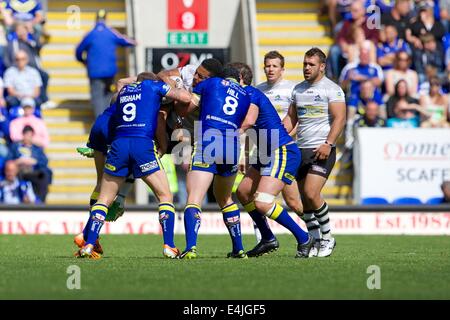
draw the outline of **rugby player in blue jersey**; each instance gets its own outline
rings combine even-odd
[[[100,189],[107,152],[111,144],[114,133],[114,123],[111,119],[116,109],[116,103],[117,93],[116,93],[111,100],[111,104],[102,114],[98,116],[94,124],[91,129],[87,145],[88,148],[77,148],[77,151],[84,156],[93,157],[96,169],[97,179],[96,184],[90,198],[90,208],[97,202]],[[107,217],[104,219],[107,221],[114,221],[122,215],[124,211],[125,198],[134,183],[134,179],[129,177],[121,187],[115,200],[109,208]],[[74,242],[80,249],[84,246],[87,239],[87,228],[84,228],[83,232],[75,236]],[[117,84],[117,92],[118,92],[126,85],[135,81],[137,77],[131,77],[120,79]],[[93,250],[103,255],[103,249],[99,242],[98,238]]]
[[[223,214],[223,219],[231,237],[232,243],[232,250],[227,256],[231,258],[247,258],[242,243],[239,208],[232,198],[232,189],[238,169],[239,149],[239,129],[247,114],[250,104],[249,94],[238,84],[239,72],[232,68],[224,69],[221,77],[213,77],[198,83],[193,90],[193,96],[191,104],[186,111],[191,112],[198,108],[200,113],[199,118],[201,127],[197,129],[190,170],[187,176],[187,189],[188,195],[187,204],[184,211],[184,221],[186,237],[186,248],[179,258],[190,259],[197,258],[197,237],[201,222],[201,204],[212,182],[216,200]]]
[[[155,143],[154,138],[158,123],[158,116],[162,98],[165,97],[188,104],[192,98],[188,92],[182,89],[173,88],[161,81],[156,81],[157,77],[152,73],[141,73],[137,78],[137,82],[126,85],[118,94],[116,110],[114,113],[115,135],[108,153],[101,184],[100,194],[96,203],[91,209],[91,217],[87,225],[87,238],[85,246],[76,252],[76,257],[98,259],[102,256],[93,249],[98,238],[110,205],[113,201],[119,189],[129,174],[133,174],[134,178],[141,178],[152,190],[159,202],[159,216],[164,238],[163,255],[169,258],[174,258],[178,256],[179,252],[174,243],[174,212],[173,199],[165,172],[160,162]]]
[[[233,63],[229,65],[239,70],[241,83],[250,95],[252,104],[245,122],[242,126],[243,130],[253,125],[253,134],[249,133],[250,138],[254,140],[258,148],[256,163],[251,164],[237,190],[237,195],[239,200],[255,222],[261,232],[262,240],[251,250],[246,253],[250,257],[255,257],[278,248],[277,241],[267,224],[265,217],[274,220],[288,229],[295,237],[297,241],[297,251],[296,258],[307,258],[314,243],[314,238],[301,228],[289,215],[286,209],[275,201],[276,196],[282,191],[286,184],[290,185],[295,179],[301,160],[301,155],[295,143],[284,127],[274,107],[267,96],[257,88],[250,86],[252,79],[251,70],[247,65],[240,63]]]

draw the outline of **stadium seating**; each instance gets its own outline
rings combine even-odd
[[[376,205],[389,204],[389,203],[385,198],[379,197],[366,197],[368,198],[363,198],[361,202],[362,205]]]
[[[420,199],[412,197],[400,197],[402,198],[398,198],[393,201],[392,204],[397,205],[413,205],[422,204],[422,202]]]
[[[431,198],[426,201],[426,204],[431,205],[442,204],[444,199],[441,197],[433,197],[435,198]]]

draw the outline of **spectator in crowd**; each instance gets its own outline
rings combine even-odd
[[[433,78],[438,77],[438,74],[437,69],[434,65],[430,64],[425,66],[425,75],[424,80],[419,86],[419,97],[423,95],[427,95],[429,93],[430,87],[430,80]],[[442,86],[447,85],[446,82],[446,76],[442,77]]]
[[[34,193],[33,188],[30,182],[18,179],[18,173],[19,171],[18,166],[14,160],[10,160],[5,163],[4,172],[5,179],[2,181],[0,181],[0,203],[7,204],[31,204],[36,202],[36,197]]]
[[[406,32],[406,38],[412,47],[412,50],[423,50],[423,45],[420,36],[430,32],[435,38],[437,45],[440,46],[442,45],[442,39],[446,32],[444,27],[440,21],[436,21],[434,15],[434,7],[433,2],[425,1],[420,4],[418,8],[419,14],[417,18],[412,20],[411,21]]]
[[[445,29],[447,33],[450,32],[450,0],[439,0],[440,18],[440,20]]]
[[[47,92],[49,77],[48,73],[42,69],[40,58],[40,51],[42,47],[39,39],[35,38],[33,34],[29,33],[25,24],[20,22],[15,24],[15,32],[11,33],[11,38],[8,43],[4,58],[6,67],[11,67],[14,63],[14,59],[18,51],[22,50],[26,52],[28,56],[28,66],[36,69],[40,74],[43,84],[41,90],[40,99],[43,103],[42,107],[47,109],[50,105],[53,107],[55,103],[48,101]]]
[[[19,176],[24,180],[32,182],[34,192],[41,202],[45,202],[48,191],[48,187],[52,179],[52,172],[48,167],[48,160],[42,148],[34,144],[34,129],[30,126],[25,126],[22,131],[23,139],[19,142],[13,143],[10,148],[10,159],[15,160],[19,168]]]
[[[395,86],[394,95],[390,96],[386,103],[386,110],[387,118],[391,118],[395,117],[394,108],[398,101],[402,100],[406,100],[411,109],[415,108],[415,106],[419,105],[419,100],[409,95],[408,84],[405,80],[399,80]]]
[[[385,24],[382,31],[384,35],[384,41],[378,43],[377,50],[377,60],[378,64],[382,67],[383,71],[386,71],[392,69],[395,61],[396,53],[400,51],[410,52],[410,49],[408,45],[405,40],[398,37],[398,33],[395,25],[391,24]]]
[[[82,40],[76,49],[76,59],[86,65],[90,82],[91,101],[94,107],[95,116],[100,115],[106,107],[110,104],[110,100],[112,96],[111,88],[117,71],[117,65],[116,48],[119,46],[126,47],[135,46],[136,42],[130,39],[111,28],[106,25],[106,14],[105,10],[100,10],[97,14],[96,23],[94,27]]]
[[[450,203],[450,180],[447,180],[442,182],[441,187],[443,194],[443,203]]]
[[[364,31],[365,39],[366,39],[374,43],[378,43],[379,37],[379,31],[377,28],[373,28],[368,24],[364,4],[361,0],[351,2],[351,13],[352,19],[344,21],[342,28],[336,36],[336,44],[331,47],[329,56],[330,68],[329,68],[332,73],[331,77],[335,79],[339,78],[342,63],[345,63],[348,58],[350,46],[353,42],[352,31],[352,26],[360,26]]]
[[[395,86],[398,81],[403,80],[407,81],[409,95],[413,97],[417,97],[418,87],[419,82],[418,79],[418,73],[414,70],[410,69],[411,59],[407,52],[403,51],[396,52],[396,58],[394,62],[394,68],[386,72],[385,86],[387,95],[391,96],[395,94]]]
[[[25,23],[28,29],[32,33],[36,33],[37,38],[39,38],[43,32],[43,26],[45,19],[41,0],[12,0],[7,2],[4,17],[5,23],[8,27],[12,27],[16,22],[21,22]]]
[[[398,37],[401,39],[405,39],[406,35],[406,30],[409,24],[409,21],[411,17],[411,0],[395,0],[394,7],[388,12],[383,13],[381,17],[381,25],[394,25],[398,33]]]
[[[395,117],[387,119],[387,127],[398,128],[420,128],[420,117],[416,114],[424,112],[423,111],[420,106],[414,105],[409,104],[405,99],[401,99],[395,104],[394,111]]]
[[[4,77],[5,86],[7,90],[7,95],[6,100],[9,107],[13,108],[21,105],[21,100],[28,98],[33,98],[36,106],[40,106],[41,102],[40,97],[42,84],[42,80],[40,74],[35,68],[28,66],[28,54],[23,50],[19,50],[16,54],[15,58],[16,66],[9,67],[6,71]],[[40,109],[38,109],[37,115],[40,115]]]
[[[354,0],[328,0],[328,14],[332,32],[335,34],[337,34],[342,26],[342,20],[346,20],[351,19],[351,5]],[[338,25],[339,22],[339,27]]]
[[[373,101],[377,103],[378,106],[380,106],[380,113],[386,113],[383,111],[385,108],[380,90],[376,90],[374,84],[370,80],[366,80],[361,83],[360,92],[359,96],[350,96],[350,97],[347,103],[348,108],[347,119],[353,119],[355,115],[364,115],[364,110],[368,103]]]
[[[385,119],[380,116],[380,108],[379,104],[375,101],[369,101],[364,107],[362,114],[356,116],[353,121],[348,121],[347,123],[345,135],[345,151],[346,155],[351,157],[353,153],[347,153],[353,149],[354,139],[354,135],[357,129],[363,127],[386,127]]]
[[[380,116],[380,108],[379,104],[375,101],[369,101],[365,107],[364,108],[364,112],[363,114],[358,116],[354,122],[354,126],[357,127],[385,127],[386,122],[384,118]]]
[[[365,36],[364,31],[361,27],[356,25],[352,25],[352,35],[353,43],[349,45],[348,52],[348,63],[355,62],[359,62],[360,49],[365,48],[370,51],[370,63],[376,63],[376,48],[373,42],[367,40]]]
[[[374,86],[378,91],[381,86],[383,79],[383,74],[382,70],[380,66],[376,64],[370,63],[370,52],[367,48],[363,48],[360,50],[359,63],[350,63],[346,65],[342,71],[341,75],[340,82],[343,88],[345,88],[350,92],[350,96],[359,96],[360,92],[360,86],[363,81],[369,80]]]
[[[449,127],[449,124],[447,120],[448,113],[449,101],[448,95],[442,93],[440,82],[437,77],[430,80],[430,87],[429,94],[421,96],[419,101],[421,106],[427,113],[422,115],[421,123],[421,127],[427,127],[438,128]]]
[[[32,127],[35,134],[33,137],[33,143],[43,148],[48,147],[50,140],[49,133],[45,123],[43,119],[39,118],[34,115],[34,100],[29,98],[22,100],[22,106],[24,115],[11,121],[10,126],[10,137],[13,142],[18,142],[23,140],[23,136],[22,131],[26,126]]]
[[[419,83],[422,83],[426,81],[426,75],[425,68],[427,65],[431,65],[435,67],[439,77],[443,78],[445,71],[445,65],[444,54],[442,50],[442,46],[437,46],[435,38],[430,32],[420,37],[422,42],[423,49],[421,50],[418,49],[414,50],[414,63],[415,69],[418,74],[419,78]]]
[[[0,113],[0,157],[5,159],[8,155],[8,146],[10,142],[10,138],[9,127],[10,124],[6,114]]]

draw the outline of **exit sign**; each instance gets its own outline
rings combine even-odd
[[[208,33],[206,32],[169,32],[168,35],[168,41],[167,39],[168,44],[175,45],[204,45],[208,44]]]
[[[167,42],[171,45],[206,45],[208,42],[208,4],[209,0],[168,0],[168,33]]]

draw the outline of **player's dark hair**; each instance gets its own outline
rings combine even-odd
[[[223,70],[223,66],[221,62],[217,59],[213,58],[209,58],[202,61],[201,66],[203,66],[211,75],[211,77],[217,76],[221,74]]]
[[[230,78],[235,79],[238,83],[240,80],[240,71],[235,68],[228,66],[226,66],[223,70],[222,74],[221,75],[222,78]]]
[[[159,78],[154,73],[150,72],[143,72],[139,74],[138,74],[137,78],[137,82],[142,82],[144,80],[158,80]]]
[[[240,74],[240,77],[245,85],[250,85],[252,82],[253,78],[253,74],[251,69],[247,64],[240,62],[233,62],[226,65],[238,70]]]
[[[264,63],[269,59],[280,59],[281,68],[282,67],[284,68],[285,63],[285,59],[284,56],[277,51],[271,51],[267,53],[266,53],[264,57]]]
[[[327,58],[324,52],[320,49],[316,47],[314,47],[310,49],[305,53],[305,57],[310,57],[317,56],[319,59],[320,63],[325,63],[326,65],[326,60]]]

